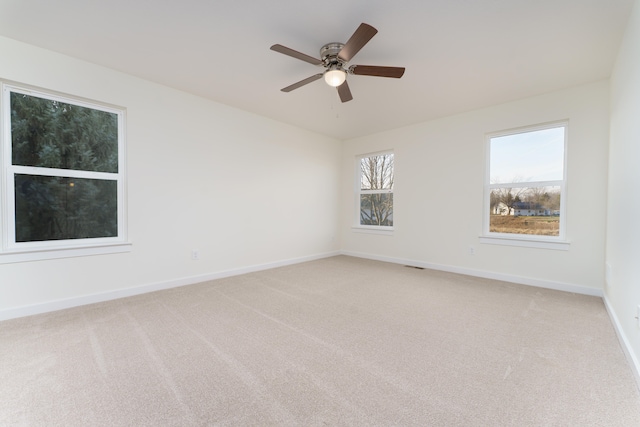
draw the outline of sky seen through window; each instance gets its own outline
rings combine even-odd
[[[490,182],[494,184],[500,183],[523,182],[555,181],[563,179],[564,161],[564,138],[565,126],[491,138],[490,151]]]

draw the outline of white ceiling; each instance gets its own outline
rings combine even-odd
[[[279,0],[0,0],[0,35],[76,57],[274,119],[341,139],[347,139],[602,79],[609,77],[634,0],[325,0],[321,1]],[[349,84],[355,100],[341,104],[334,89],[319,80],[287,94],[278,90],[321,71],[318,67],[269,50],[276,42],[318,58],[321,45],[330,42],[345,42],[362,21],[377,28],[379,32],[349,64],[404,66],[407,72],[401,79],[349,76]]]

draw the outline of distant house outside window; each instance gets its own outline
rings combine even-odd
[[[559,240],[564,238],[565,221],[564,208],[566,176],[565,158],[568,123],[562,122],[513,130],[489,135],[488,140],[488,171],[485,186],[485,235],[524,238],[533,238],[541,240]]]
[[[393,202],[394,180],[394,154],[390,152],[385,152],[361,156],[357,158],[358,175],[357,186],[358,226],[391,229],[393,225]]]

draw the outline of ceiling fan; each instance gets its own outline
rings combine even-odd
[[[369,41],[377,32],[375,28],[363,22],[356,30],[349,40],[344,44],[336,42],[325,44],[320,50],[321,60],[278,44],[271,46],[272,50],[315,65],[324,67],[326,71],[314,75],[284,88],[280,90],[287,93],[324,77],[327,84],[337,88],[338,95],[343,103],[353,99],[350,89],[346,80],[347,74],[356,75],[363,75],[380,77],[401,78],[406,68],[400,67],[357,65],[346,66],[347,64]]]

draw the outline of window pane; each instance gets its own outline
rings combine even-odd
[[[389,226],[393,226],[393,193],[387,194],[364,194],[360,196],[360,224],[363,225]]]
[[[490,145],[490,183],[500,183],[563,180],[564,154],[564,127],[547,129],[491,138]]]
[[[550,187],[504,188],[493,189],[490,194],[490,232],[553,236],[559,236],[561,190],[559,186]]]
[[[393,187],[394,171],[393,173],[394,163],[393,154],[387,154],[383,155],[362,158],[360,162],[361,174],[361,190],[371,190],[392,189]]]
[[[108,237],[116,237],[118,232],[117,221],[117,181],[25,175],[18,174],[15,177],[15,201],[16,205],[15,220],[16,242],[23,242]]]
[[[18,93],[11,92],[11,123],[12,161],[14,165],[118,173],[118,119],[117,114]]]

